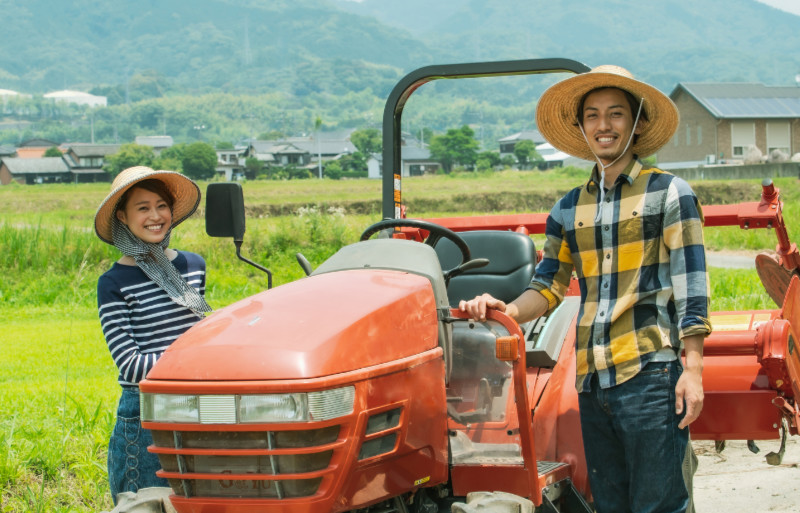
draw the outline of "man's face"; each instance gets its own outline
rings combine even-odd
[[[624,153],[632,153],[632,144],[626,148],[633,129],[636,134],[641,133],[642,119],[638,122],[635,131],[633,124],[636,113],[632,113],[629,103],[623,91],[613,88],[607,88],[590,93],[586,98],[582,115],[582,123],[590,148],[603,163],[607,165],[614,161]]]

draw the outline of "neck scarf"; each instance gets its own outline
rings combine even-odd
[[[169,244],[171,228],[160,243],[148,243],[135,236],[126,225],[114,216],[112,220],[112,237],[114,245],[125,255],[134,258],[137,264],[148,277],[166,292],[174,302],[191,310],[198,316],[203,317],[206,312],[212,312],[211,308],[198,291],[184,280],[180,273],[167,256],[165,251]]]

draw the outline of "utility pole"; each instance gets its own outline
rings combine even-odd
[[[322,170],[321,149],[321,145],[320,130],[322,123],[321,117],[317,116],[315,122],[315,132],[317,141],[318,153],[318,176],[321,180],[322,176]]]

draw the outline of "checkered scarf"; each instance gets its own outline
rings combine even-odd
[[[200,293],[185,281],[178,270],[166,255],[165,251],[169,244],[171,228],[160,243],[148,243],[135,236],[126,225],[114,217],[112,221],[112,237],[114,245],[125,255],[134,258],[137,264],[149,278],[165,291],[174,302],[191,310],[198,316],[203,317],[206,312],[212,312],[211,308]]]

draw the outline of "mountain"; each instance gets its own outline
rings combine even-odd
[[[396,80],[398,71],[428,60],[428,47],[406,34],[390,29],[373,19],[348,13],[322,0],[123,0],[112,2],[96,0],[27,0],[23,2],[4,2],[4,36],[0,42],[0,84],[6,88],[19,88],[29,92],[43,92],[56,88],[78,88],[103,84],[125,84],[134,74],[154,71],[165,78],[176,91],[187,92],[229,91],[264,92],[278,89],[303,95],[322,90],[335,93],[362,89],[371,82],[376,82],[382,92]],[[344,82],[344,88],[325,76],[340,77]],[[363,73],[363,80],[355,82],[347,75]]]
[[[0,41],[0,88],[37,95],[27,103],[4,99],[4,114],[12,122],[20,119],[33,123],[25,134],[0,133],[0,144],[32,136],[64,140],[124,140],[159,129],[183,141],[201,137],[195,126],[206,126],[205,138],[230,141],[275,130],[291,134],[312,131],[317,118],[324,120],[324,128],[379,126],[383,104],[396,82],[409,71],[429,64],[551,57],[568,57],[590,65],[619,64],[668,94],[678,82],[753,81],[771,85],[793,85],[800,68],[800,18],[753,0],[607,0],[599,3],[586,0],[275,0],[26,0],[22,2],[0,0],[4,15],[4,36]],[[536,97],[555,77],[532,77],[484,80],[436,81],[415,92],[403,117],[404,128],[414,132],[429,128],[439,132],[464,124],[472,124],[481,140],[491,143],[499,136],[532,127]],[[110,107],[89,118],[83,110],[57,109],[42,101],[40,94],[59,89],[74,89],[108,96]]]
[[[800,39],[800,17],[768,6],[754,0],[678,0],[662,1],[608,0],[601,2],[577,0],[453,0],[438,3],[431,9],[429,0],[365,0],[361,2],[338,0],[341,6],[355,13],[374,16],[384,23],[410,33],[435,48],[448,59],[477,61],[549,57],[569,57],[593,66],[609,63],[626,67],[639,77],[668,92],[680,81],[757,81],[772,85],[794,85],[794,76],[800,69],[800,55],[797,50]]]

